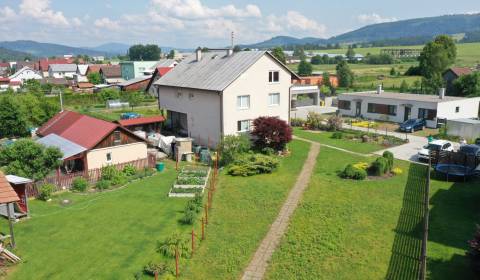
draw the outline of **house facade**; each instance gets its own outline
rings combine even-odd
[[[19,70],[10,76],[9,79],[12,81],[19,81],[22,83],[28,80],[29,80],[33,79],[38,80],[42,79],[42,76],[34,70],[28,67],[23,67],[23,68]]]
[[[41,127],[36,133],[41,137],[38,142],[46,146],[51,146],[59,148],[64,154],[62,172],[76,172],[99,168],[108,165],[120,164],[148,158],[147,157],[147,145],[144,139],[136,135],[132,132],[119,125],[70,111],[62,111],[56,115]]]
[[[144,76],[144,72],[150,69],[155,69],[155,65],[159,62],[157,61],[126,61],[124,62],[120,62],[121,71],[121,75],[124,80],[128,80],[141,77],[142,76]]]
[[[455,80],[464,75],[467,75],[472,73],[472,69],[465,67],[453,67],[446,70],[443,74],[443,78],[445,82],[446,86],[447,94],[451,93],[453,90],[453,84]]]
[[[68,78],[73,79],[73,78],[77,71],[77,65],[75,64],[50,64],[49,68],[48,69],[48,76],[51,78]]]
[[[177,134],[193,137],[203,144],[209,142],[212,146],[216,145],[223,135],[233,135],[251,130],[253,120],[261,116],[272,116],[288,121],[290,109],[290,89],[293,78],[299,78],[268,52],[262,51],[246,51],[234,53],[230,50],[212,51],[204,53],[197,49],[196,54],[189,56],[166,75],[154,83],[158,95],[159,107],[167,109],[168,113],[166,128],[174,129]]]
[[[444,90],[438,95],[414,94],[384,92],[380,89],[373,92],[368,92],[346,93],[338,95],[338,108],[340,113],[345,116],[358,117],[375,120],[392,121],[400,124],[409,119],[413,119],[422,118],[426,120],[427,127],[436,128],[439,119],[445,119],[449,120],[454,119],[471,118],[475,118],[479,116],[480,98],[466,98],[449,96],[445,96]]]

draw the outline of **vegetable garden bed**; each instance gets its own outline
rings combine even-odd
[[[168,197],[194,197],[198,193],[203,193],[208,181],[209,176],[210,172],[210,168],[195,167],[191,166],[187,166],[182,169],[178,175],[177,179],[174,184],[169,193]]]

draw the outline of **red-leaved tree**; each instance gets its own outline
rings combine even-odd
[[[285,149],[287,143],[292,140],[292,128],[288,124],[288,123],[276,117],[259,117],[253,121],[254,128],[252,132],[254,139],[255,146],[260,149],[269,148],[279,151]]]

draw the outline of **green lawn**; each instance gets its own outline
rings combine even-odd
[[[396,162],[396,166],[401,167],[404,173],[389,179],[381,180],[352,181],[339,178],[337,174],[347,164],[366,160],[367,159],[324,147],[322,147],[319,154],[316,167],[309,186],[293,216],[287,232],[273,256],[265,279],[386,279],[415,279],[419,263],[414,259],[419,257],[422,233],[418,231],[417,225],[421,223],[422,196],[421,191],[426,169],[402,161]]]
[[[332,139],[333,132],[324,131],[320,131],[312,132],[303,130],[299,128],[294,128],[294,134],[299,137],[324,144],[333,146],[355,152],[362,153],[366,154],[385,149],[386,148],[376,143],[362,143],[357,141],[353,141],[345,139]]]
[[[118,110],[106,110],[108,109],[100,110],[94,110],[86,111],[78,110],[79,112],[90,116],[108,121],[115,121],[120,119],[122,113],[131,112],[137,113],[143,116],[153,116],[161,114],[159,108],[158,110],[158,105],[154,105],[150,107],[140,107],[131,109],[131,108],[124,109]]]
[[[30,201],[31,219],[24,220],[14,225],[17,243],[16,253],[22,258],[23,262],[13,267],[8,279],[133,279],[133,275],[138,272],[150,261],[163,258],[155,252],[157,240],[161,240],[176,231],[184,233],[187,240],[192,226],[181,226],[177,221],[182,215],[182,211],[186,203],[186,199],[168,198],[167,194],[176,176],[174,168],[169,164],[165,172],[143,180],[134,182],[124,188],[109,192],[85,195],[70,193],[64,193],[55,197],[50,203],[36,200]],[[61,206],[60,201],[64,199],[72,200],[69,206]],[[9,228],[3,219],[1,224],[3,232],[7,233]],[[167,259],[173,270],[174,260]]]
[[[219,187],[215,195],[209,224],[207,230],[207,237],[187,267],[184,275],[184,279],[238,279],[242,271],[247,265],[257,247],[266,234],[270,225],[274,220],[289,191],[293,186],[307,156],[310,144],[300,141],[293,141],[289,146],[292,154],[282,160],[279,169],[273,174],[260,175],[246,178],[242,177],[231,177],[222,172],[219,178]]]

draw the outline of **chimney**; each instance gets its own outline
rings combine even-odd
[[[440,88],[439,91],[439,98],[441,99],[445,99],[445,95],[446,89],[444,88]]]
[[[378,85],[377,88],[377,92],[375,93],[380,94],[383,92],[382,87],[382,85]]]
[[[227,56],[229,56],[233,55],[234,52],[232,48],[228,48],[227,51]]]
[[[202,57],[202,50],[199,46],[196,50],[196,60],[197,62],[201,61]]]

